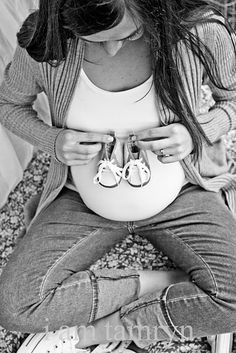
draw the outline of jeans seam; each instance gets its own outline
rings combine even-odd
[[[102,280],[106,280],[117,281],[122,279],[137,278],[139,277],[139,274],[136,275],[136,274],[132,275],[126,275],[124,276],[120,275],[120,276],[116,278],[107,276],[99,276],[97,277],[97,281]]]
[[[40,299],[42,300],[44,299],[44,295],[43,295],[45,283],[47,279],[52,271],[66,256],[68,254],[73,250],[86,239],[88,237],[81,239],[74,244],[68,249],[57,259],[54,262],[49,268],[45,274],[42,280],[42,282],[40,286],[40,292],[39,290]],[[98,232],[98,229],[96,229],[90,233],[89,236],[91,236]]]
[[[167,309],[166,302],[166,298],[168,291],[171,286],[171,284],[169,287],[165,288],[160,296],[160,307],[164,318],[167,324],[168,326],[169,324],[170,329],[178,338],[182,338],[183,337],[180,333],[176,328],[171,319],[169,313]]]
[[[171,285],[164,289],[160,297],[160,305],[162,312],[167,324],[175,335],[179,338],[182,339],[183,337],[186,339],[188,337],[185,337],[176,329],[178,328],[174,325],[172,320],[167,309],[166,300],[167,294],[169,290],[169,289],[173,286]]]
[[[160,303],[164,318],[166,319],[167,324],[169,324],[172,329],[172,330],[176,336],[182,339],[188,339],[188,337],[186,337],[180,332],[179,332],[177,328],[173,323],[168,311],[167,306],[168,303],[176,302],[180,300],[184,300],[193,299],[201,297],[201,298],[208,297],[210,297],[206,294],[202,294],[194,295],[186,297],[182,297],[174,299],[167,300],[167,295],[170,288],[176,284],[171,284],[173,285],[168,286],[163,292],[161,296],[161,303]]]
[[[75,286],[80,286],[82,281],[81,282],[71,283],[67,285],[62,285],[57,287],[57,290],[65,289]],[[85,282],[84,280],[83,282]]]
[[[157,303],[160,303],[160,300],[158,299],[154,299],[154,300],[147,302],[142,303],[141,305],[137,305],[134,307],[127,310],[122,314],[121,312],[120,314],[120,318],[123,318],[124,316],[129,314],[144,307]]]
[[[194,295],[186,297],[178,297],[180,298],[171,299],[165,302],[170,303],[177,302],[181,300],[189,300],[199,298],[209,297],[209,295],[205,294],[197,294],[199,295]]]
[[[219,296],[218,295],[218,288],[217,283],[213,274],[210,267],[202,257],[200,254],[195,251],[177,235],[172,231],[169,229],[165,229],[170,235],[176,238],[187,247],[188,247],[188,249],[198,257],[204,264],[206,266],[211,278],[214,285],[215,293],[215,297]]]
[[[89,275],[91,281],[92,291],[92,303],[90,315],[89,319],[89,323],[95,321],[98,309],[98,287],[97,278],[92,270],[87,270],[87,272]]]
[[[133,312],[147,306],[157,303],[159,303],[164,318],[167,324],[175,335],[179,338],[182,339],[188,339],[188,337],[186,337],[180,332],[179,332],[177,328],[173,323],[169,314],[167,307],[167,303],[176,301],[178,300],[168,300],[167,302],[166,298],[168,291],[174,284],[169,286],[161,293],[160,299],[155,299],[151,301],[143,303],[132,308],[127,310],[123,313],[120,312],[120,316],[121,320],[124,316],[128,315]],[[200,295],[202,294],[194,296],[184,297],[178,298],[181,299],[192,299],[200,297],[208,297],[208,295]]]

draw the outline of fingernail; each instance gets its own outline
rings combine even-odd
[[[107,139],[108,142],[112,142],[114,138],[111,136],[110,135]]]

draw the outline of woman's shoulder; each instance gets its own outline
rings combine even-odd
[[[59,63],[55,60],[56,61],[50,60],[52,61],[48,62],[41,60],[37,60],[28,49],[24,47],[18,42],[15,51],[13,58],[13,61],[17,61],[19,62],[21,61],[25,63],[24,70],[32,70],[36,72],[42,70],[46,66],[48,71],[53,70],[61,66],[67,62],[69,56],[77,55],[75,54],[79,50],[81,46],[81,42],[75,39],[68,39],[68,53],[67,57],[63,61]]]
[[[214,44],[214,40],[217,36],[224,35],[224,33],[229,32],[230,32],[229,26],[226,19],[221,15],[213,12],[214,11],[210,11],[206,13],[205,13],[200,22],[196,24],[195,29],[197,31],[198,35],[202,40],[205,44],[209,44],[213,45]]]
[[[233,29],[230,25],[228,21],[222,15],[212,11],[208,11],[203,14],[199,20],[196,20],[194,26],[190,30],[193,34],[199,38],[210,50],[214,52],[216,47],[220,45],[219,43],[224,43],[225,47],[226,46],[232,45],[232,39],[234,42],[235,33]]]
[[[18,42],[11,62],[11,65],[18,66],[21,68],[21,74],[33,73],[35,77],[36,77],[39,72],[40,72],[39,63],[34,60],[29,54],[25,48],[22,48]]]

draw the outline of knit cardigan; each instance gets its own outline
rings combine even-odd
[[[65,128],[67,111],[72,99],[80,72],[84,55],[84,43],[78,39],[68,41],[69,49],[66,60],[55,68],[47,63],[38,63],[30,57],[25,49],[17,47],[12,61],[6,68],[3,81],[0,87],[0,122],[8,129],[20,137],[52,156],[47,178],[37,211],[36,216],[52,202],[66,183],[69,168],[57,159],[55,148],[56,139]],[[236,127],[236,61],[234,48],[229,34],[225,27],[219,22],[210,22],[193,27],[193,31],[210,49],[219,67],[218,72],[223,83],[227,89],[219,89],[210,82],[208,83],[212,91],[215,104],[207,113],[201,115],[199,109],[201,89],[206,73],[203,66],[199,60],[183,42],[179,42],[179,51],[180,57],[179,64],[184,87],[192,109],[203,130],[213,145],[209,146],[204,142],[202,156],[195,164],[190,154],[181,162],[187,180],[191,183],[213,192],[223,191],[231,211],[236,212],[236,175],[234,175],[234,163],[227,155],[222,136]],[[41,120],[32,106],[37,94],[43,91],[46,93],[49,102],[51,119],[51,127]],[[171,112],[158,100],[161,121],[165,125],[178,121],[175,115]]]

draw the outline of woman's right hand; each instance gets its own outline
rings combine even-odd
[[[87,164],[98,154],[102,147],[102,143],[108,143],[113,141],[113,137],[107,134],[96,133],[90,132],[84,132],[68,129],[66,129],[61,131],[57,137],[55,146],[57,159],[61,162],[69,166],[78,165],[83,165]]]

